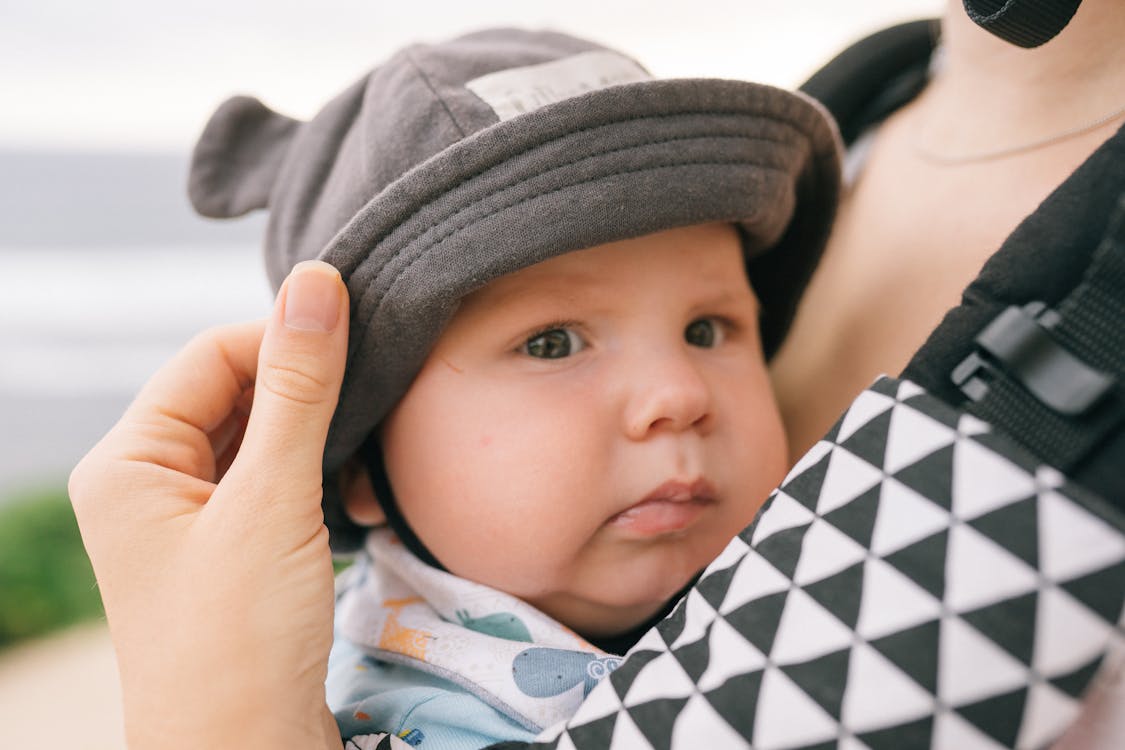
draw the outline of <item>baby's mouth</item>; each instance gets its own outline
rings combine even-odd
[[[708,507],[716,504],[716,493],[711,484],[704,477],[693,480],[670,480],[660,485],[635,504],[608,518],[607,525],[637,536],[655,536],[683,531],[695,522]]]

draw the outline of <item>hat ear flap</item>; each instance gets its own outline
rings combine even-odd
[[[210,218],[233,218],[268,205],[269,196],[292,140],[302,123],[273,111],[253,97],[238,96],[226,100],[210,118],[192,153],[188,184],[189,199],[198,213]]]

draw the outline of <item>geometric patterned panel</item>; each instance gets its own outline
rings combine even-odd
[[[412,750],[410,745],[394,735],[378,734],[361,736],[348,740],[345,744],[345,750]]]
[[[569,725],[546,730],[535,747],[576,748],[718,748],[875,750],[1040,748],[1049,745],[1077,716],[1084,692],[1110,649],[1122,647],[1125,597],[1125,521],[984,423],[933,398],[909,381],[882,378],[860,396],[828,435],[795,466],[756,519],[708,570],[670,618],[637,644],[620,668],[595,688]]]

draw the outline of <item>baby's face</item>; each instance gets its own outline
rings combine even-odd
[[[565,254],[494,281],[467,298],[438,341],[410,389],[383,425],[382,441],[388,474],[404,518],[448,570],[520,597],[591,638],[621,633],[649,618],[746,525],[785,470],[786,442],[769,384],[759,341],[757,303],[746,278],[738,235],[730,225],[714,224],[679,229]]]

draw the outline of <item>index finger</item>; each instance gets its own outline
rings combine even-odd
[[[159,428],[145,441],[128,441],[147,455],[127,457],[151,461],[152,449],[158,449],[161,443],[175,442],[180,445],[207,439],[208,434],[218,428],[237,406],[240,397],[254,382],[257,370],[258,355],[266,324],[262,320],[212,328],[195,337],[148,381],[126,411],[119,424],[142,428]],[[183,471],[189,471],[188,466],[168,466]]]

